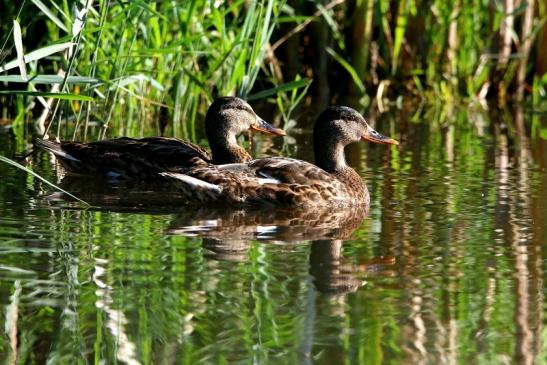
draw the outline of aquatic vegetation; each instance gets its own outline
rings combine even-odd
[[[36,99],[37,105],[33,110],[46,110],[36,123],[41,134],[56,123],[58,115],[73,123],[73,137],[85,138],[89,128],[99,126],[98,135],[140,135],[145,128],[152,129],[158,134],[195,137],[195,123],[213,99],[220,95],[235,95],[252,100],[256,81],[260,72],[271,35],[284,3],[271,0],[249,2],[242,0],[222,4],[208,1],[113,2],[105,1],[56,5],[34,0],[22,4],[19,9],[12,8],[10,25],[3,24],[6,44],[15,44],[15,50],[4,47],[0,64],[0,72],[19,68],[19,75],[1,75],[0,80],[5,82],[8,90],[1,91],[3,100],[12,104],[24,97]],[[266,74],[267,87],[259,89],[261,98],[306,87],[311,81],[302,78],[293,82],[272,84]],[[43,36],[31,44],[27,44],[31,34],[35,36],[39,28]],[[21,103],[15,106],[21,119],[28,104]],[[38,11],[45,16],[37,18],[30,16]],[[53,103],[51,99],[64,101]],[[8,54],[15,58],[9,61]]]
[[[268,99],[279,107],[285,124],[289,126],[296,105],[311,95],[322,105],[329,104],[338,95],[358,96],[364,106],[375,105],[383,112],[384,100],[399,100],[407,95],[429,101],[496,100],[501,104],[531,95],[530,101],[535,105],[545,100],[547,61],[545,50],[547,38],[545,23],[547,10],[544,2],[504,0],[499,2],[422,0],[387,1],[360,0],[306,1],[246,0],[214,1],[198,0],[119,2],[110,0],[60,1],[27,0],[20,3],[1,1],[0,100],[2,117],[9,119],[20,136],[24,125],[34,122],[42,135],[48,128],[65,139],[87,139],[89,132],[100,139],[106,136],[158,134],[197,139],[199,123],[209,103],[219,95],[237,95],[249,100]]]

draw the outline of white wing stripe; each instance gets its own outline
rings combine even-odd
[[[208,190],[214,192],[219,193],[223,190],[219,186],[203,181],[187,175],[176,173],[161,173],[160,175],[173,178],[181,181],[191,186],[204,190]]]

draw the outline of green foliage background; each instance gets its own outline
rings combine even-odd
[[[296,104],[307,94],[322,106],[338,99],[337,95],[356,95],[362,105],[374,105],[377,99],[417,98],[430,101],[495,100],[500,104],[532,94],[534,104],[545,98],[547,64],[545,23],[547,11],[543,1],[410,0],[296,1],[254,0],[211,1],[207,0],[161,1],[25,0],[19,3],[0,1],[0,27],[3,36],[0,57],[0,98],[2,117],[16,125],[37,123],[40,135],[52,119],[60,134],[61,121],[72,123],[65,137],[87,138],[88,129],[95,127],[95,136],[137,135],[162,133],[196,139],[196,124],[213,98],[220,95],[238,95],[252,100],[268,98],[276,104],[287,122]],[[43,106],[48,98],[58,100],[45,115]]]

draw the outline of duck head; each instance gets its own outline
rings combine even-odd
[[[376,143],[398,145],[397,141],[381,134],[370,127],[362,115],[354,109],[343,106],[334,106],[326,109],[319,117],[315,125],[314,132],[314,144],[316,163],[318,166],[329,172],[333,172],[337,170],[343,169],[347,166],[344,157],[344,148],[346,145],[364,140]]]
[[[273,127],[257,115],[249,104],[241,98],[235,97],[221,97],[214,100],[206,115],[206,131],[208,138],[217,137],[215,132],[222,132],[234,137],[243,132],[248,130],[252,130],[271,135],[280,136],[286,136],[286,131]]]
[[[286,136],[286,131],[273,127],[257,115],[249,104],[245,101],[237,97],[220,97],[215,100],[210,107],[206,115],[205,122],[206,133],[213,155],[213,159],[216,164],[240,162],[251,159],[251,157],[242,147],[238,146],[236,137],[243,132],[250,130],[258,131],[265,134],[277,136]]]

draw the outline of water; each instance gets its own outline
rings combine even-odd
[[[372,204],[367,218],[359,210],[302,212],[267,209],[239,210],[182,207],[166,197],[123,185],[105,186],[93,181],[61,179],[48,154],[33,154],[28,163],[32,168],[97,206],[90,210],[4,163],[0,167],[0,320],[3,330],[0,336],[1,364],[23,363],[232,364],[237,363],[312,364],[547,364],[546,288],[547,238],[547,141],[539,136],[546,123],[540,116],[518,110],[512,112],[430,109],[419,112],[386,113],[376,118],[377,129],[401,140],[400,149],[366,145],[348,148],[348,160],[360,172],[371,190]],[[276,154],[281,150],[299,158],[310,158],[309,131],[291,131],[296,145],[262,139],[256,146],[263,154]],[[11,157],[18,147],[5,129],[0,134],[0,153]]]

